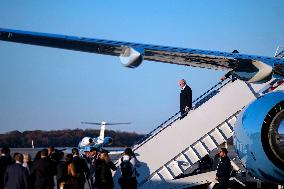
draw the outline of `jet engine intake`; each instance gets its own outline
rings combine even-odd
[[[260,97],[247,106],[240,114],[236,123],[234,131],[234,142],[237,153],[246,169],[253,175],[266,182],[272,182],[280,184],[284,184],[284,91],[278,91],[276,92],[269,93]]]
[[[139,66],[142,63],[143,59],[144,49],[135,49],[131,47],[125,47],[122,54],[120,55],[120,59],[122,63],[125,67],[131,68],[135,68]]]
[[[93,138],[89,137],[85,137],[79,142],[79,146],[80,148],[83,147],[93,144],[94,140]]]

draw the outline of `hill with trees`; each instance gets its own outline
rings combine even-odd
[[[27,147],[31,147],[32,141],[33,139],[35,147],[47,147],[51,145],[57,147],[71,147],[78,146],[79,141],[84,137],[88,136],[89,137],[95,137],[99,136],[100,130],[92,129],[73,129],[75,130],[67,129],[62,130],[58,130],[46,131],[39,130],[31,131],[27,131],[21,132],[16,130],[14,131],[8,132],[4,134],[0,134],[0,147],[23,148]],[[110,147],[122,147],[131,146],[146,135],[133,133],[108,130],[105,131],[105,136],[109,136],[113,138],[113,143]]]

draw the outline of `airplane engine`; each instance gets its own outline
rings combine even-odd
[[[131,68],[135,68],[139,66],[142,63],[143,59],[143,49],[135,49],[131,47],[126,47],[123,52],[120,56],[120,59],[122,63],[125,67]]]
[[[237,153],[246,169],[254,176],[266,182],[272,182],[280,184],[284,184],[284,93],[280,91],[276,92],[270,93],[260,97],[246,107],[239,116],[234,129],[234,143]]]
[[[90,145],[94,142],[92,138],[90,137],[84,137],[79,143],[79,147],[82,147]]]
[[[105,137],[103,143],[105,145],[111,145],[113,141],[114,140],[110,137]]]

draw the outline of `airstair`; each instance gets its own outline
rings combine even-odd
[[[139,188],[172,188],[183,188],[184,184],[183,181],[186,181],[187,187],[212,182],[212,173],[204,177],[200,183],[198,179],[185,180],[187,178],[175,179],[177,177],[207,154],[208,154],[233,135],[233,126],[240,111],[249,103],[258,97],[259,93],[267,84],[248,84],[239,80],[228,80],[217,84],[200,97],[194,101],[194,106],[187,116],[180,120],[177,113],[151,132],[143,139],[136,144],[133,149],[137,157],[141,164],[137,170],[139,174],[137,178]],[[115,188],[119,188],[118,179],[120,176],[120,171],[117,171],[114,176]],[[183,184],[178,184],[180,182]]]

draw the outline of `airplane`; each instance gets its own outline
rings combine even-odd
[[[65,49],[120,57],[121,62],[125,67],[132,68],[136,68],[145,60],[164,63],[227,71],[240,80],[250,83],[262,83],[274,78],[284,79],[284,50],[280,51],[273,57],[244,54],[187,48],[172,47],[166,46],[117,41],[109,40],[59,35],[25,31],[6,29],[0,29],[0,40],[4,41]],[[284,91],[268,91],[244,108],[238,117],[234,132],[234,146],[239,157],[246,169],[254,176],[263,181],[284,184],[284,135],[283,131],[284,123]]]
[[[105,137],[105,134],[104,134],[106,126],[109,125],[120,125],[131,124],[130,122],[114,123],[108,123],[104,121],[103,121],[99,123],[97,122],[81,122],[81,124],[88,124],[95,125],[99,125],[101,126],[100,131],[100,135],[97,137],[91,138],[93,137],[86,137],[82,138],[78,145],[79,150],[84,151],[84,150],[86,151],[90,149],[90,146],[99,150],[103,148],[103,147],[107,145],[111,145],[113,141],[112,137]]]

